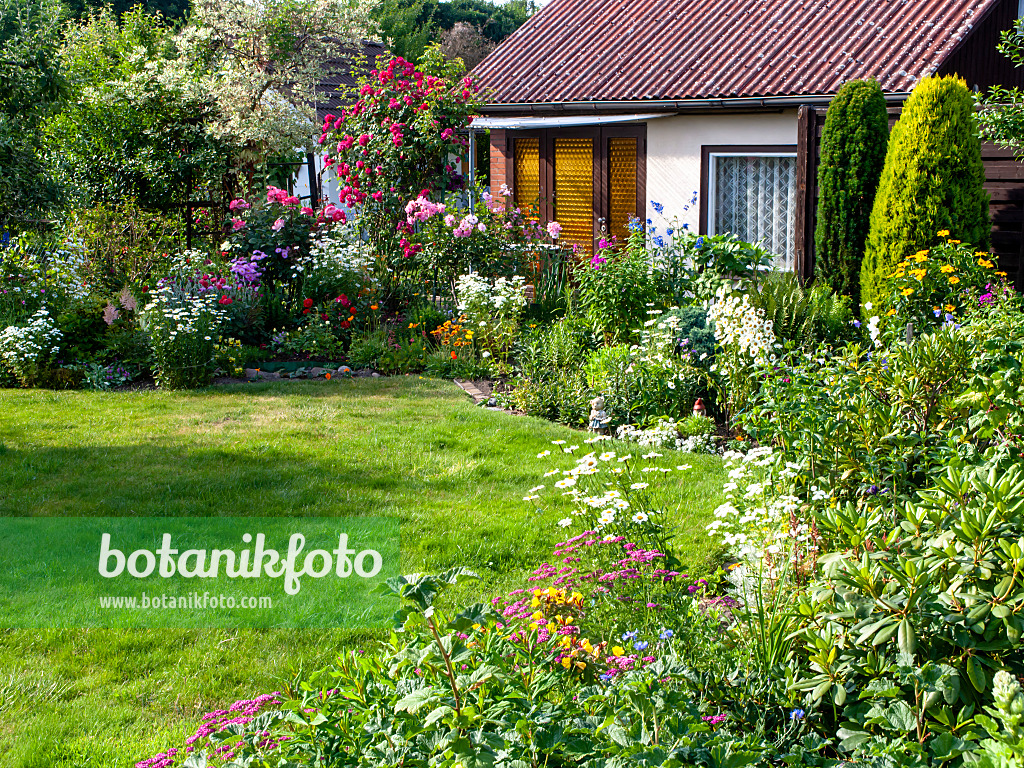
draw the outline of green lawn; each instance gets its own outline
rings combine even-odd
[[[461,590],[490,595],[519,585],[560,538],[555,522],[567,512],[562,500],[540,513],[521,499],[552,465],[568,466],[567,457],[535,458],[557,438],[581,444],[583,435],[545,421],[480,410],[451,383],[406,376],[402,378],[250,384],[191,393],[97,393],[0,390],[0,515],[305,516],[389,515],[401,520],[403,569],[432,571],[463,564],[479,572],[483,580]],[[204,712],[242,698],[281,688],[295,671],[323,666],[343,647],[373,645],[375,634],[368,631],[129,631],[79,630],[75,631],[4,631],[0,636],[0,765],[93,768],[129,765],[184,738]],[[712,566],[716,553],[702,531],[717,503],[724,474],[717,458],[686,456],[691,472],[670,476],[672,509],[678,528],[675,548],[689,568],[698,572]]]

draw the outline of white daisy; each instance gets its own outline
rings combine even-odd
[[[611,460],[617,455],[613,452],[607,452],[600,455],[599,459],[606,462]]]
[[[539,485],[530,489],[529,493],[533,494],[545,488],[545,486],[543,485]]]
[[[560,480],[555,483],[555,487],[560,488],[569,488],[576,484],[576,479],[572,477],[567,477]]]
[[[644,523],[649,519],[647,514],[641,511],[636,513],[632,516],[632,520],[637,523]]]
[[[642,490],[650,486],[648,483],[636,482],[631,485],[630,488],[632,490]]]
[[[558,521],[558,525],[563,528],[566,528],[572,525],[572,521],[570,517],[566,517]]]

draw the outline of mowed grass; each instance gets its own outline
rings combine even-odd
[[[540,461],[535,456],[560,438],[582,446],[585,435],[548,422],[479,409],[451,383],[414,377],[250,384],[192,392],[95,393],[0,390],[0,514],[80,516],[395,516],[402,525],[402,569],[435,571],[462,564],[478,572],[482,580],[460,587],[455,598],[477,599],[519,586],[560,539],[556,521],[567,514],[568,504],[554,493],[543,512],[521,500],[530,488],[543,483],[546,469],[571,466],[571,459],[558,453]],[[0,632],[0,766],[78,768],[125,766],[182,741],[205,711],[282,687],[297,672],[322,667],[347,646],[371,647],[379,634],[372,631],[277,630],[195,631],[143,630],[9,631]],[[694,469],[662,480],[662,499],[676,523],[676,550],[691,571],[712,568],[717,552],[703,530],[718,502],[724,474],[715,457],[685,456]]]

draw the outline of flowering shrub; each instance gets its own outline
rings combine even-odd
[[[764,311],[753,307],[746,295],[739,296],[723,288],[719,290],[708,314],[708,319],[714,324],[716,340],[721,348],[714,369],[722,372],[728,383],[728,395],[727,406],[730,414],[734,415],[744,408],[754,388],[756,379],[761,369],[775,358],[776,342],[772,323],[766,319]]]
[[[170,389],[193,388],[208,384],[213,370],[212,362],[217,338],[221,328],[227,319],[227,313],[223,310],[217,290],[194,293],[183,288],[173,281],[166,281],[150,294],[150,300],[140,315],[140,323],[149,338],[155,361],[155,375],[159,384]]]
[[[962,317],[971,303],[991,303],[995,301],[993,292],[1003,292],[1006,273],[995,269],[994,256],[987,252],[977,252],[970,246],[953,239],[945,239],[931,250],[922,250],[897,265],[893,273],[883,282],[884,314],[903,324],[913,322],[918,329],[955,321]],[[938,234],[942,238],[946,238],[950,233],[944,230]]]
[[[671,468],[656,466],[652,460],[662,457],[654,451],[644,454],[640,463],[631,454],[619,455],[610,451],[591,452],[577,459],[571,468],[564,470],[553,468],[544,474],[544,478],[558,477],[551,484],[555,491],[570,498],[575,508],[571,516],[561,519],[558,524],[563,529],[582,527],[609,539],[621,536],[647,549],[666,551],[672,537],[664,509],[656,505],[651,487],[660,478],[674,471],[683,473],[692,468],[688,464]],[[552,442],[562,453],[571,456],[579,449],[579,445],[569,445],[560,440]],[[546,488],[544,484],[533,487],[523,501],[537,502],[542,498],[538,493]],[[598,436],[584,440],[586,444],[595,445],[610,438]],[[551,455],[551,449],[537,455],[541,460]]]
[[[599,252],[589,264],[581,264],[574,274],[579,286],[579,300],[594,328],[603,332],[606,342],[629,341],[645,319],[645,314],[658,298],[656,283],[650,263],[645,253],[629,249],[623,252],[614,252],[609,248]]]
[[[347,206],[363,208],[363,220],[380,222],[368,231],[380,254],[395,258],[402,256],[401,235],[394,227],[405,224],[395,217],[411,199],[461,188],[464,180],[450,158],[463,156],[468,142],[463,134],[477,108],[476,87],[460,62],[449,62],[435,46],[415,65],[398,56],[382,63],[359,82],[359,100],[349,109],[342,110],[341,116],[326,115],[319,141],[324,150],[325,165],[334,168],[340,183],[342,200]]]
[[[519,327],[526,300],[524,289],[526,279],[522,276],[486,278],[477,273],[460,275],[455,285],[459,311],[464,316],[469,327],[474,329],[476,343],[484,351],[504,360]]]
[[[152,757],[137,762],[133,768],[173,768],[200,757],[203,765],[225,765],[231,763],[236,755],[252,748],[272,751],[289,737],[272,738],[268,732],[251,727],[262,712],[276,708],[284,699],[284,694],[280,692],[261,695],[251,700],[238,700],[225,709],[212,711],[203,715],[201,724],[194,733],[187,738],[183,747],[169,749]],[[241,733],[242,739],[234,738]]]
[[[430,269],[439,270],[443,275],[476,272],[490,276],[511,277],[535,268],[539,252],[553,248],[552,241],[557,241],[561,228],[557,222],[550,222],[543,228],[536,217],[512,204],[510,190],[504,184],[493,196],[485,190],[475,192],[476,204],[470,208],[462,207],[462,194],[450,194],[444,203],[435,204],[422,195],[406,205],[405,235],[401,242],[405,257],[417,256]]]
[[[56,327],[46,308],[41,308],[32,315],[25,326],[9,326],[0,333],[0,364],[23,386],[31,386],[38,378],[43,368],[50,358],[58,352],[62,334]]]
[[[342,213],[330,206],[319,214],[311,208],[303,206],[298,198],[279,188],[267,186],[266,200],[253,205],[242,198],[230,202],[227,226],[229,234],[221,249],[231,260],[230,270],[246,283],[261,282],[268,285],[291,285],[297,276],[296,265],[304,262],[309,253],[311,235],[325,218],[333,219],[332,213]],[[343,215],[338,220],[345,221]]]
[[[635,442],[641,447],[673,448],[681,452],[715,454],[718,450],[712,436],[716,425],[712,419],[701,416],[691,416],[678,423],[674,418],[659,418],[655,424],[648,428],[640,428],[627,424],[619,426],[616,432],[617,439]]]

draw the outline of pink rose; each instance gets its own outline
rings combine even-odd
[[[271,228],[275,231],[280,231],[283,227],[285,223],[283,219],[279,218],[274,223]]]
[[[558,238],[562,230],[561,225],[556,221],[552,221],[548,223],[546,228],[549,235],[553,238]]]

